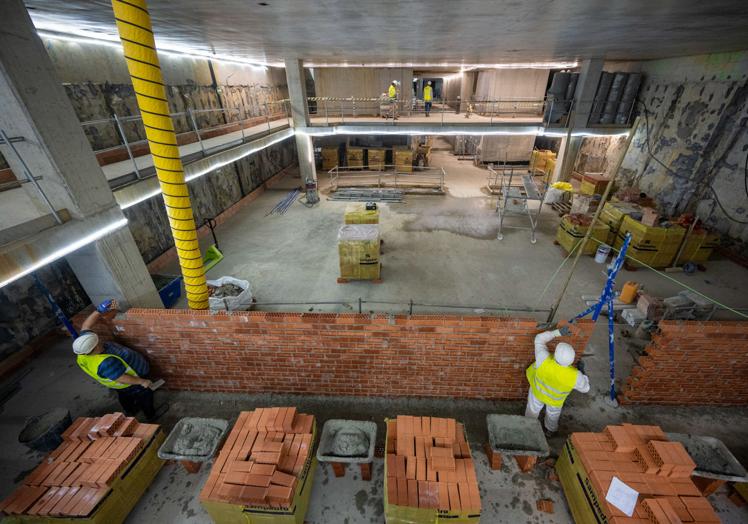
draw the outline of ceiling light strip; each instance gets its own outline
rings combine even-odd
[[[33,263],[29,266],[5,280],[0,282],[0,288],[4,287],[13,282],[52,262],[69,254],[89,244],[102,238],[110,233],[115,231],[126,225],[128,221],[125,217],[119,220],[101,228],[63,247],[56,250],[50,254]]]

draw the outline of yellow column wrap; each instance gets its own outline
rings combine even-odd
[[[112,0],[115,19],[145,130],[168,216],[184,281],[189,307],[193,309],[208,309],[208,292],[202,258],[198,243],[191,202],[178,149],[175,131],[169,112],[164,83],[155,46],[150,17],[145,0]]]

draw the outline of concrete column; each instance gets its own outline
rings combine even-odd
[[[587,127],[601,73],[603,69],[604,62],[604,58],[594,58],[582,62],[580,66],[580,71],[574,98],[574,113],[572,123],[572,128],[578,128]]]
[[[568,138],[564,135],[561,139],[557,160],[552,178],[552,182],[563,181],[568,181],[570,180],[574,165],[582,144],[583,138],[574,136]]]
[[[124,227],[91,244],[84,247],[68,256],[67,260],[82,285],[95,305],[108,298],[115,298],[124,309],[135,306],[140,307],[162,308],[163,304],[138,250],[130,230]]]
[[[285,59],[285,66],[293,126],[297,131],[306,129],[310,124],[307,99],[306,85],[303,62],[297,59]],[[302,182],[308,179],[316,180],[316,170],[314,159],[313,147],[311,138],[306,134],[297,132],[295,138]]]
[[[35,259],[40,259],[100,230],[104,216],[109,224],[125,218],[114,199],[113,194],[83,131],[77,117],[43,44],[37,34],[22,0],[6,0],[0,3],[0,14],[4,27],[0,37],[0,126],[9,136],[19,138],[13,143],[24,162],[20,162],[6,143],[0,147],[10,166],[20,179],[25,175],[24,163],[34,177],[42,177],[39,183],[55,212],[65,208],[71,217],[71,221],[39,232],[20,227],[12,240],[22,243],[35,233],[31,247]],[[96,251],[97,255],[73,267],[91,300],[106,296],[114,289],[121,290],[115,296],[130,306],[163,307],[129,229],[122,228],[90,245],[84,251]],[[40,216],[51,213],[32,183],[27,183],[20,190],[36,203]],[[16,267],[3,266],[0,282],[27,267],[27,262]],[[0,254],[17,261],[17,256],[10,244],[0,249]],[[0,215],[15,213],[12,205],[3,205]]]

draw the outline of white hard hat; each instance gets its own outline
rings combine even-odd
[[[99,340],[98,336],[92,332],[87,332],[82,334],[74,340],[73,345],[73,350],[75,354],[81,355],[85,355],[91,353],[95,349],[98,344]]]
[[[554,358],[557,363],[562,366],[568,366],[572,364],[575,358],[575,352],[573,348],[570,344],[563,342],[557,343],[554,353]]]
[[[431,85],[433,83],[431,81],[427,81],[427,85]]]
[[[397,84],[397,80],[393,80],[392,83],[393,84]]]

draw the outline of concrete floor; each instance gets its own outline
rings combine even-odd
[[[444,151],[435,151],[433,161],[447,170],[449,191],[447,196],[407,196],[405,203],[382,206],[383,284],[374,285],[363,283],[337,284],[336,235],[346,203],[325,200],[311,210],[295,203],[283,216],[264,216],[299,180],[290,176],[216,231],[226,258],[208,274],[213,278],[227,274],[249,279],[260,303],[333,301],[347,304],[266,306],[261,309],[348,311],[357,309],[358,297],[397,304],[365,304],[365,310],[406,312],[408,301],[471,306],[469,312],[485,307],[548,307],[558,292],[563,270],[541,298],[544,288],[564,257],[552,240],[559,217],[544,209],[536,245],[529,244],[529,231],[510,230],[503,241],[496,241],[495,200],[482,191],[487,171],[457,160]],[[486,439],[485,416],[489,413],[522,413],[523,403],[455,400],[312,397],[307,396],[202,394],[161,391],[156,395],[172,405],[163,422],[168,429],[182,416],[215,416],[233,420],[239,411],[267,405],[293,405],[316,416],[319,424],[330,418],[353,418],[377,421],[383,439],[383,419],[398,414],[453,416],[465,422],[476,460],[484,509],[483,523],[565,523],[572,522],[558,483],[545,480],[543,468],[524,475],[509,461],[499,473],[490,471],[480,446]],[[27,416],[65,405],[75,416],[98,415],[118,409],[115,397],[84,376],[76,366],[67,341],[63,341],[38,355],[19,373],[21,390],[5,404],[0,415],[0,496],[5,496],[40,460],[42,455],[25,450],[16,440]],[[666,430],[720,437],[744,465],[748,463],[748,408],[678,407],[645,406],[613,408],[604,402],[608,368],[605,326],[598,326],[584,357],[593,387],[589,395],[571,395],[562,418],[560,435],[550,442],[556,454],[570,431],[601,430],[606,424],[624,421],[659,424]],[[335,479],[326,466],[317,470],[307,522],[314,524],[383,522],[382,491],[382,462],[377,461],[372,482],[364,482],[351,470],[345,479]],[[128,519],[128,523],[209,523],[197,499],[208,469],[189,476],[177,465],[166,465]],[[669,275],[731,306],[745,306],[748,271],[725,260],[710,261],[707,271],[690,276]],[[581,294],[599,294],[603,283],[602,267],[583,257],[559,313],[566,319],[582,309]],[[676,284],[649,271],[623,272],[619,281],[637,280],[654,294],[669,295],[681,290]],[[721,491],[710,498],[724,522],[748,522],[748,508],[736,509]],[[616,361],[619,381],[628,375],[635,353],[619,335]],[[535,501],[547,497],[556,502],[554,515],[536,512]],[[415,308],[417,312],[460,311],[431,307]]]

